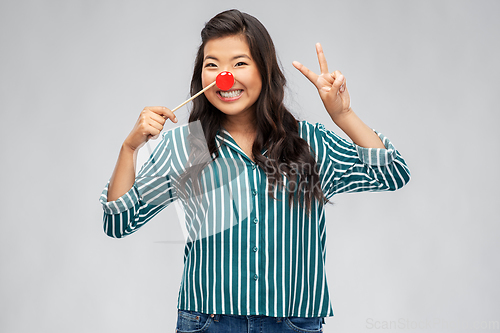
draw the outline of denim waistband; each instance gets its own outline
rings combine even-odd
[[[230,315],[228,316],[244,317],[247,319],[250,317],[264,317],[261,315]],[[210,314],[210,317],[214,318],[214,321],[218,322],[220,320],[220,316],[222,316],[222,314]],[[275,318],[277,322],[281,322],[284,318],[285,317],[272,317]],[[325,324],[325,318],[321,316],[322,324]]]

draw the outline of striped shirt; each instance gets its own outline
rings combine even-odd
[[[115,201],[107,202],[108,182],[100,198],[104,211],[104,231],[108,236],[118,238],[126,236],[136,231],[174,200],[182,198],[186,227],[188,234],[184,249],[184,268],[178,295],[178,309],[218,314],[312,317],[334,316],[326,274],[326,238],[325,205],[313,198],[311,213],[293,202],[290,208],[287,187],[287,178],[283,176],[284,186],[274,188],[274,199],[267,194],[268,178],[265,172],[248,157],[225,129],[219,130],[215,138],[219,156],[203,170],[200,180],[205,190],[194,201],[178,195],[179,178],[188,163],[190,147],[188,140],[189,126],[183,125],[163,133],[161,141],[139,172],[134,185],[127,193]],[[410,179],[409,169],[399,153],[385,136],[377,132],[386,149],[360,147],[341,138],[321,124],[299,121],[299,134],[308,144],[319,168],[321,190],[329,200],[334,194],[367,191],[393,191],[405,185]],[[267,149],[261,152],[266,157]]]

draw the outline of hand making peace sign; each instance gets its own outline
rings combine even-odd
[[[346,82],[345,78],[340,71],[337,70],[329,74],[327,62],[320,43],[316,43],[316,49],[320,66],[321,73],[319,76],[300,63],[296,61],[293,62],[294,67],[296,68],[314,84],[317,88],[324,105],[332,119],[337,116],[350,111],[350,97],[346,86]]]

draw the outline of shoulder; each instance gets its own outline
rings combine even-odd
[[[298,126],[299,136],[303,139],[307,141],[310,141],[308,140],[310,136],[310,135],[314,133],[315,131],[315,124],[312,123],[305,120],[301,120],[303,121],[298,121]]]
[[[323,124],[318,122],[314,123],[304,120],[298,121],[299,129],[299,136],[310,144],[316,142],[324,140],[325,136],[336,135],[333,131],[327,129]]]
[[[171,137],[180,135],[184,135],[189,134],[189,124],[183,124],[185,125],[180,125],[176,127],[170,129],[163,132],[163,137]]]
[[[316,125],[306,120],[299,120],[298,122],[299,128],[299,132],[303,129],[312,128]]]
[[[185,124],[170,129],[163,132],[162,134],[162,138],[163,140],[168,142],[177,141],[182,140],[180,141],[185,141],[185,139],[189,133],[189,124]]]

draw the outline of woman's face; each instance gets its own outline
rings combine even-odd
[[[215,81],[218,74],[223,71],[229,71],[234,75],[235,82],[232,88],[227,91],[223,91],[215,85],[204,93],[211,104],[228,116],[241,115],[245,113],[255,112],[255,103],[259,96],[262,88],[262,79],[256,64],[252,58],[249,48],[244,36],[240,35],[235,35],[211,40],[206,43],[204,49],[204,58],[202,72],[202,86],[205,87]]]

